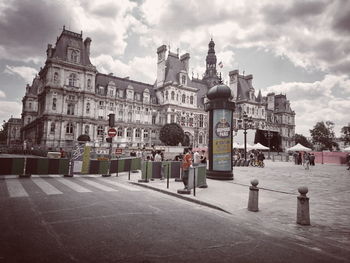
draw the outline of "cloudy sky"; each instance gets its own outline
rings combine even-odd
[[[92,62],[100,72],[109,73],[122,77],[129,76],[133,79],[153,84],[156,77],[156,48],[162,44],[169,45],[173,52],[179,49],[180,54],[190,52],[190,71],[201,76],[205,68],[205,58],[210,38],[213,37],[218,60],[224,62],[222,72],[226,77],[230,70],[239,69],[240,73],[253,74],[253,86],[265,95],[269,92],[286,94],[296,114],[296,132],[309,137],[309,130],[319,121],[333,120],[336,133],[350,121],[350,1],[344,0],[286,0],[282,1],[266,0],[139,0],[55,0],[0,0],[0,121],[13,117],[20,117],[21,109],[21,100],[25,92],[25,83],[31,83],[33,77],[45,63],[47,43],[55,44],[56,37],[60,35],[64,24],[68,30],[78,32],[83,31],[83,38],[88,36],[92,38],[91,51]]]

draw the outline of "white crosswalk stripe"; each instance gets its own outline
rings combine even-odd
[[[11,179],[9,180],[5,180],[6,184],[10,197],[27,197],[29,196],[25,189],[23,187],[19,180]]]
[[[126,189],[130,191],[141,191],[141,190],[127,185],[125,184],[120,183],[107,179],[100,179],[102,178],[98,179],[98,180],[102,180],[107,183],[115,186],[119,186],[118,187]]]
[[[53,186],[41,178],[34,178],[36,179],[32,179],[32,180],[42,191],[48,195],[52,195],[63,194],[63,193]]]
[[[94,181],[88,179],[79,178],[75,180],[78,180],[85,183],[90,185],[96,188],[101,190],[110,192],[113,191],[119,191],[117,190],[112,188],[101,184],[97,183]]]
[[[57,178],[56,180],[61,183],[65,185],[71,189],[77,192],[83,193],[84,192],[91,192],[90,190],[74,182],[72,182],[72,180],[61,178]]]

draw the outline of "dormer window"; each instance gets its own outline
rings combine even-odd
[[[181,84],[184,85],[186,84],[186,76],[184,75],[182,75],[181,80]]]
[[[79,56],[79,52],[75,50],[72,50],[71,53],[71,57],[70,55],[71,62],[77,63],[78,61]]]

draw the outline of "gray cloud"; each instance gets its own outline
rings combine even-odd
[[[31,56],[42,56],[45,51],[45,45],[53,39],[52,36],[58,32],[60,27],[69,22],[69,13],[64,6],[54,1],[48,1],[40,0],[36,1],[26,0],[16,0],[11,2],[12,6],[2,10],[2,16],[0,22],[0,46],[3,46],[10,56],[20,57],[21,58]],[[72,19],[71,23],[75,21]]]

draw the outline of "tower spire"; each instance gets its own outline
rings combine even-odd
[[[208,45],[208,52],[206,58],[206,69],[203,80],[205,80],[210,88],[211,87],[218,83],[219,79],[218,74],[217,76],[217,71],[216,67],[217,63],[217,58],[215,52],[215,44],[212,37]]]

